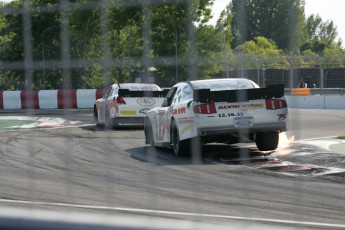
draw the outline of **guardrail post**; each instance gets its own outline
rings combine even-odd
[[[324,87],[324,69],[321,65],[320,67],[320,88],[323,89]]]

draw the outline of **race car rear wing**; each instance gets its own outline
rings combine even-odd
[[[169,90],[170,89],[165,89],[161,91],[131,91],[128,89],[119,89],[118,94],[118,96],[125,97],[165,97],[167,94]]]
[[[210,91],[210,89],[194,89],[193,94],[193,101],[202,103],[213,102],[245,102],[250,100],[265,99],[280,98],[284,96],[284,84],[278,84],[276,85],[270,85],[265,88],[242,89],[238,90],[230,90],[214,91]]]

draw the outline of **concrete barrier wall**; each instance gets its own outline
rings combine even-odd
[[[84,109],[93,108],[94,101],[102,96],[107,91],[98,89],[78,89],[76,90],[50,90],[28,91],[0,91],[0,109],[57,109],[72,108]],[[345,95],[310,95],[306,96],[300,95],[289,96],[285,96],[289,108],[318,109],[345,109]]]
[[[6,109],[21,109],[21,99],[20,95],[21,91],[4,91],[3,94],[3,108]]]
[[[313,109],[345,109],[345,96],[343,95],[312,95],[308,96],[285,96],[287,103],[289,108]]]
[[[39,93],[39,107],[42,108],[50,109],[54,109],[58,108],[57,95],[58,90],[40,90]]]
[[[94,102],[95,102],[96,94],[96,89],[87,89],[83,90],[77,90],[77,96],[76,94],[77,102],[77,107],[80,108],[93,108]]]
[[[71,90],[50,90],[28,91],[0,91],[0,109],[68,109],[76,109],[93,108],[95,100],[101,97],[105,91],[104,90],[88,89],[73,89]]]

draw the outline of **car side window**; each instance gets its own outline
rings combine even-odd
[[[189,84],[187,84],[182,87],[181,94],[179,98],[179,102],[182,102],[187,101],[192,99],[192,95],[194,94],[192,94],[193,90]]]
[[[171,88],[167,94],[167,96],[166,96],[162,105],[162,107],[167,107],[171,106],[173,99],[176,93],[177,87],[172,87],[174,88]]]
[[[114,89],[113,87],[110,87],[109,92],[108,90],[107,98],[111,97],[113,95]]]
[[[185,100],[183,97],[184,95],[183,89],[184,90],[186,85],[182,84],[180,84],[177,89],[172,101],[171,105],[174,105],[181,102]]]

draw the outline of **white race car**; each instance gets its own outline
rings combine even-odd
[[[191,147],[195,148],[200,145],[213,142],[224,143],[238,143],[244,138],[255,141],[257,146],[260,151],[267,151],[276,149],[279,141],[279,132],[286,131],[286,120],[288,112],[287,104],[284,98],[284,85],[272,85],[265,88],[260,88],[257,84],[248,79],[228,78],[226,79],[197,80],[195,81],[176,83],[169,91],[161,107],[157,107],[147,112],[144,127],[146,143],[153,146],[168,147],[172,147],[175,155],[187,155],[191,153]]]
[[[103,98],[96,100],[94,104],[94,119],[97,125],[105,125],[106,128],[113,128],[121,123],[138,124],[143,124],[146,112],[153,108],[161,105],[169,89],[163,91],[158,85],[149,83],[123,83],[121,84],[113,84],[106,93]]]

